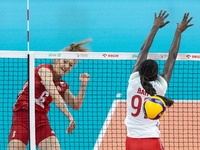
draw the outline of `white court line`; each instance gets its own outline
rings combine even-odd
[[[94,147],[93,150],[98,150],[100,146],[104,136],[106,132],[110,122],[114,113],[116,108],[117,108],[118,102],[126,102],[126,100],[124,99],[119,100],[121,99],[117,100],[114,100],[113,102],[110,110],[105,121],[100,133],[98,137]],[[200,100],[173,100],[176,102],[200,102]]]
[[[120,101],[126,102],[126,100],[124,99],[120,100],[121,99],[117,100],[114,100],[113,102],[110,110],[105,121],[100,133],[93,149],[94,150],[98,150],[100,145],[101,145],[101,143],[106,132],[110,122],[117,106],[118,102],[122,102]]]

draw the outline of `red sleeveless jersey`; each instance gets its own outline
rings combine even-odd
[[[46,68],[48,68],[52,73],[53,75],[53,66],[49,64],[42,64],[35,68],[35,110],[38,111],[44,112],[47,114],[50,108],[49,104],[52,102],[52,98],[51,96],[45,88],[41,79],[38,73],[38,70],[43,67]],[[27,109],[28,111],[28,87],[28,78],[24,85],[22,89],[18,95],[17,97],[17,101],[14,106],[13,111],[17,111],[21,109]],[[60,95],[61,95],[67,90],[65,89],[69,89],[69,87],[67,83],[61,78],[59,79],[61,80],[54,82],[54,83]]]

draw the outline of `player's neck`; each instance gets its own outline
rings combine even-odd
[[[60,76],[54,71],[53,72],[53,81],[54,81],[56,82],[60,80]]]

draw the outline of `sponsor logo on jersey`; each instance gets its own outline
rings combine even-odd
[[[53,130],[50,132],[53,134],[55,134]]]
[[[12,137],[15,137],[16,131],[13,131],[13,133]]]
[[[66,87],[65,82],[60,82],[60,84],[63,88],[65,85]]]
[[[59,86],[57,86],[57,90],[60,91],[61,91],[61,87]]]

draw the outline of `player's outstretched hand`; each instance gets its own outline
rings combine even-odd
[[[74,120],[70,120],[72,121],[69,121],[69,127],[67,129],[66,133],[70,133],[70,131],[72,135],[74,129],[76,128],[76,124],[75,124]]]
[[[190,12],[186,13],[185,13],[181,23],[179,24],[177,21],[177,31],[180,31],[181,33],[185,31],[188,27],[192,26],[195,24],[190,24],[188,23],[192,20],[193,16],[189,19],[188,20],[189,13]]]
[[[170,22],[170,20],[166,22],[163,21],[169,16],[169,12],[167,15],[166,12],[168,10],[166,10],[162,13],[163,10],[161,8],[160,14],[159,12],[158,18],[156,12],[155,13],[154,26],[156,26],[160,28],[164,27],[164,26]]]
[[[90,75],[88,73],[84,73],[81,75],[80,73],[79,79],[83,85],[87,86],[88,83],[90,79]]]

